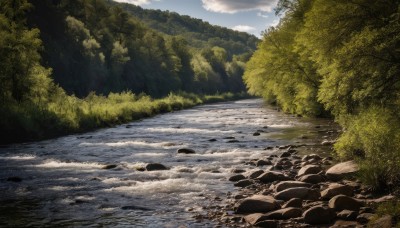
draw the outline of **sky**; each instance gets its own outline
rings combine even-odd
[[[138,5],[146,9],[156,9],[173,11],[183,15],[188,15],[192,17],[201,19],[210,23],[210,24],[217,25],[249,33],[261,38],[261,33],[267,29],[268,27],[277,25],[279,21],[279,17],[275,16],[274,9],[278,0],[114,0],[118,2],[124,2]]]

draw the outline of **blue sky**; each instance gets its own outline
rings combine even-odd
[[[250,33],[260,37],[262,31],[277,24],[279,20],[275,15],[273,10],[278,0],[114,0],[120,2],[125,2],[141,6],[141,7],[149,9],[156,9],[173,11],[183,15],[187,15],[207,21],[212,24]]]

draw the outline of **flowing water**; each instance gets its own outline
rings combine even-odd
[[[330,130],[336,126],[328,120],[312,120],[286,115],[269,107],[265,107],[259,98],[239,101],[200,106],[195,108],[162,115],[127,124],[78,135],[72,135],[51,140],[32,143],[14,145],[0,148],[0,226],[81,227],[214,227],[213,222],[198,218],[215,198],[234,190],[233,184],[227,181],[234,168],[247,170],[255,168],[245,164],[248,160],[257,159],[276,152],[278,146],[290,144],[300,144],[317,145],[306,150],[327,151],[319,145],[324,138],[332,137]],[[148,163],[160,163],[167,166],[170,170],[154,171],[137,171]],[[196,154],[176,154],[178,148],[193,148]],[[107,165],[117,165],[112,169],[103,169]],[[258,131],[261,135],[253,136]]]

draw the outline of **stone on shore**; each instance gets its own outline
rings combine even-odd
[[[283,181],[275,185],[274,191],[277,192],[279,192],[290,188],[299,187],[310,187],[311,185],[307,183],[299,181]]]
[[[113,164],[109,164],[104,166],[103,165],[102,169],[113,169],[117,167],[117,165]]]
[[[342,211],[338,213],[337,212],[337,217],[340,219],[348,221],[352,221],[356,220],[357,216],[358,216],[358,212],[349,210],[344,210]]]
[[[302,216],[302,210],[299,208],[290,207],[282,209],[281,209],[267,213],[266,215],[269,219],[284,220],[290,219],[293,218],[297,218]]]
[[[256,213],[264,213],[269,212],[275,210],[279,208],[279,204],[277,202],[274,198],[270,196],[260,195],[254,195],[252,196],[244,199],[235,205],[235,212],[239,214]]]
[[[336,216],[335,212],[330,208],[319,205],[310,208],[303,213],[304,221],[307,223],[312,225],[327,224],[332,222]]]
[[[244,175],[240,174],[232,176],[227,180],[234,182],[240,181],[241,180],[246,179],[246,177]]]
[[[256,214],[251,214],[244,217],[244,220],[251,225],[257,227],[278,228],[278,222],[273,220],[270,220],[267,215],[260,213],[254,213]]]
[[[249,179],[253,179],[257,178],[265,172],[262,170],[254,170],[256,171],[252,171],[246,172],[247,176]]]
[[[321,197],[325,199],[329,199],[335,196],[340,195],[352,196],[353,194],[353,188],[349,186],[336,183],[333,183],[329,185],[328,188],[321,192]]]
[[[320,166],[316,165],[305,165],[305,166],[301,168],[298,172],[297,176],[301,176],[311,174],[317,174],[321,172],[322,170],[322,168]]]
[[[145,170],[150,171],[164,170],[168,170],[169,169],[165,166],[161,164],[157,163],[150,163],[145,166]]]
[[[275,194],[275,198],[279,200],[282,200],[287,201],[294,198],[297,198],[309,200],[318,200],[320,196],[320,192],[316,190],[304,187],[297,187],[293,188],[290,188],[282,191]]]
[[[329,179],[335,181],[340,180],[347,176],[351,175],[355,173],[359,170],[358,165],[353,161],[349,161],[345,162],[339,163],[333,166],[326,171],[326,175],[328,178]]]
[[[255,183],[251,180],[245,179],[243,180],[241,180],[235,183],[234,186],[239,187],[243,187],[241,188],[247,187]]]
[[[299,198],[292,198],[283,205],[282,208],[290,208],[288,207],[302,208],[302,206],[303,200]]]
[[[260,181],[264,183],[270,183],[276,181],[282,181],[289,180],[290,178],[286,176],[282,173],[273,171],[268,171],[262,174],[258,177],[256,178]]]
[[[338,196],[334,196],[329,202],[329,207],[337,211],[347,210],[358,211],[360,208],[362,206],[360,202],[353,198],[345,195],[336,195]]]
[[[322,175],[316,174],[309,174],[307,175],[302,176],[299,178],[299,182],[300,181],[313,184],[317,184],[323,181],[324,179]]]

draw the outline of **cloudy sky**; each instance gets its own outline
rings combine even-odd
[[[125,2],[141,6],[141,7],[149,9],[156,9],[173,11],[184,15],[188,15],[195,18],[199,18],[212,24],[250,33],[260,37],[261,32],[269,27],[277,24],[279,20],[275,15],[273,10],[278,0],[115,0],[119,2]]]

